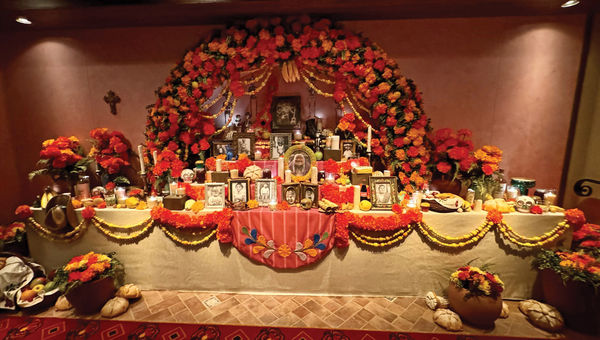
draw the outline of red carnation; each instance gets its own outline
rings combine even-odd
[[[95,216],[95,211],[93,207],[89,206],[88,206],[84,208],[81,213],[83,218],[87,220],[88,220]]]
[[[536,206],[533,206],[530,210],[531,213],[536,214],[542,214],[543,212],[542,208],[538,205],[534,205]]]

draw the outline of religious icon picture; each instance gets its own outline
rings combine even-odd
[[[356,143],[352,140],[342,140],[341,143],[341,159],[348,159],[357,158],[356,153]]]
[[[212,153],[214,157],[215,157],[222,154],[226,156],[229,152],[233,153],[233,148],[232,143],[231,141],[219,140],[213,140],[212,143]]]
[[[268,206],[272,202],[278,202],[277,191],[277,183],[275,179],[257,179],[255,182],[255,199],[259,204],[259,206]]]
[[[318,184],[314,184],[302,183],[301,186],[301,198],[304,199],[310,199],[312,202],[312,206],[315,208],[319,207],[318,206],[319,194]]]
[[[290,130],[297,126],[300,122],[300,110],[301,96],[283,96],[281,97],[274,97],[272,104],[272,129],[276,131],[286,130]]]
[[[255,147],[255,137],[254,133],[235,133],[233,139],[234,152],[236,156],[237,155],[246,154],[250,159],[254,159]]]
[[[289,204],[291,205],[296,204],[300,202],[300,184],[283,184],[282,187],[282,200],[284,200]]]
[[[369,179],[369,184],[371,196],[371,202],[373,206],[373,209],[392,209],[393,204],[397,203],[398,199],[397,190],[397,177],[375,177],[371,176]]]
[[[277,159],[285,154],[286,150],[291,146],[292,142],[292,137],[291,133],[271,133],[270,138],[270,159]]]
[[[309,181],[311,175],[312,167],[316,166],[316,158],[314,153],[311,149],[304,145],[292,145],[285,153],[284,158],[285,162],[284,165],[285,169],[291,170],[292,180],[298,182]]]
[[[247,202],[249,200],[250,182],[249,178],[240,178],[236,179],[228,179],[228,185],[229,199],[231,203]]]
[[[225,207],[225,185],[221,183],[205,183],[205,209],[221,209]]]

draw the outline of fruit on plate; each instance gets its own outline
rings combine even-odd
[[[131,209],[135,209],[137,206],[139,202],[139,199],[136,197],[128,197],[125,202],[127,207],[127,208]]]
[[[364,200],[360,202],[359,206],[360,210],[364,211],[368,211],[371,210],[372,206],[371,202],[366,200]]]
[[[483,208],[486,211],[497,210],[501,212],[502,213],[507,213],[511,212],[511,208],[509,204],[503,199],[494,199],[490,200],[484,201]]]
[[[34,292],[38,293],[43,290],[44,290],[44,285],[42,284],[38,284],[31,288]]]
[[[22,292],[21,295],[20,299],[23,301],[31,302],[38,294],[37,292],[31,289],[29,289]]]
[[[44,286],[44,291],[48,292],[56,288],[56,282],[52,281],[48,281]]]
[[[30,288],[32,288],[36,286],[41,284],[42,286],[47,282],[46,278],[42,277],[36,277],[38,278],[34,278],[29,285]]]

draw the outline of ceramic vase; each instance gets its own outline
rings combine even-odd
[[[448,298],[450,306],[456,313],[460,315],[463,320],[473,325],[484,328],[492,328],[494,325],[494,321],[500,316],[502,309],[502,300],[501,296],[493,297],[482,295],[474,295],[466,289],[457,287],[454,283],[450,282],[448,289]]]

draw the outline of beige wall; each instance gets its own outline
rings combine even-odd
[[[425,108],[435,127],[470,128],[475,132],[475,144],[492,143],[505,150],[504,166],[510,176],[527,176],[537,178],[541,187],[558,187],[559,183],[584,29],[584,16],[562,16],[558,17],[532,17],[406,20],[344,22],[347,28],[359,31],[382,47],[397,61],[405,74],[414,79],[424,93]],[[3,188],[15,186],[23,189],[23,195],[6,198],[8,210],[20,203],[28,203],[43,186],[43,179],[28,183],[26,175],[35,166],[41,141],[60,135],[72,135],[87,139],[89,129],[102,126],[122,130],[134,144],[142,142],[146,110],[146,105],[154,102],[154,91],[164,80],[170,67],[191,47],[213,27],[187,26],[20,33],[5,35],[0,62],[5,72],[2,76],[5,84],[6,108],[11,114],[5,120],[15,139],[11,149],[17,157],[16,171],[2,176]],[[117,116],[112,116],[102,98],[109,89],[116,91],[122,99]],[[305,91],[304,87],[297,84],[280,88],[282,95]],[[332,113],[334,106],[321,99],[318,110],[323,114]]]
[[[565,206],[572,207],[576,206],[583,198],[574,194],[573,187],[576,181],[583,178],[588,178],[600,180],[600,17],[596,16],[593,26],[589,52],[583,86],[582,95],[578,116],[572,154],[568,172],[568,178],[565,193]],[[592,189],[592,194],[590,197],[600,198],[600,185],[596,184],[591,184],[588,182]]]

